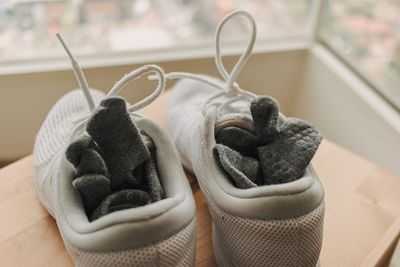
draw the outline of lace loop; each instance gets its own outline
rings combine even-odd
[[[107,97],[114,96],[118,94],[120,90],[128,84],[131,80],[139,78],[142,75],[149,72],[155,72],[157,76],[159,82],[156,88],[153,93],[148,96],[140,101],[128,107],[128,112],[132,113],[148,105],[154,101],[163,91],[165,87],[165,76],[163,70],[159,66],[155,65],[146,65],[134,70],[127,74],[115,84],[107,95]]]
[[[131,105],[127,109],[131,117],[136,117],[141,115],[135,114],[136,111],[152,103],[165,89],[165,80],[166,78],[162,68],[156,65],[146,65],[136,69],[125,75],[114,85],[106,96],[107,97],[111,97],[117,95],[120,91],[123,88],[131,81],[138,78],[146,73],[154,72],[158,80],[158,84],[154,91],[148,96],[136,103]],[[83,72],[75,58],[73,56],[70,50],[59,33],[56,34],[58,38],[70,59],[76,78],[84,94],[90,111],[90,114],[74,120],[75,126],[72,131],[71,138],[72,139],[79,133],[83,131],[86,124],[91,114],[95,108],[94,100],[90,92],[88,84]]]
[[[204,115],[208,107],[215,105],[221,105],[217,109],[218,112],[228,105],[236,101],[244,98],[249,100],[256,98],[256,95],[244,90],[240,88],[236,81],[240,72],[249,58],[253,50],[257,32],[256,24],[251,14],[243,10],[240,10],[229,13],[218,25],[215,37],[215,63],[220,74],[225,82],[225,84],[214,79],[211,79],[204,75],[182,72],[173,72],[165,74],[165,79],[179,79],[184,78],[199,81],[221,90],[209,97],[203,104],[202,113]],[[237,16],[243,16],[249,20],[251,27],[251,35],[246,48],[232,69],[231,73],[228,73],[222,61],[220,41],[222,29],[228,21]],[[227,103],[214,103],[219,97],[227,97]],[[155,79],[155,76],[148,76],[151,80]]]
[[[215,38],[215,63],[218,69],[220,74],[224,79],[227,84],[226,89],[227,91],[234,90],[239,91],[239,86],[235,82],[241,70],[246,63],[250,56],[252,52],[254,45],[257,33],[257,28],[254,19],[251,14],[246,11],[242,10],[238,10],[230,13],[220,22],[217,28]],[[221,50],[220,45],[221,33],[224,26],[229,20],[238,16],[243,16],[249,20],[251,27],[251,35],[248,43],[246,48],[234,66],[230,74],[229,75],[222,61]]]

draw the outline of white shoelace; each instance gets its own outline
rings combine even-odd
[[[241,89],[237,83],[236,84],[237,77],[249,58],[252,52],[256,38],[257,32],[256,24],[251,14],[243,10],[239,10],[230,13],[221,21],[217,27],[215,38],[215,63],[219,72],[225,82],[224,86],[214,80],[199,74],[188,73],[184,72],[173,72],[165,74],[165,79],[180,79],[185,78],[199,81],[219,89],[221,91],[212,95],[204,102],[202,110],[203,116],[209,107],[213,105],[217,106],[217,113],[228,105],[242,99],[247,99],[252,100],[258,96],[246,90]],[[232,69],[231,73],[228,73],[222,61],[220,42],[222,29],[227,22],[231,19],[239,16],[243,16],[250,22],[251,30],[251,36],[246,48]],[[215,103],[215,100],[221,97],[225,97],[227,100],[223,103]],[[155,76],[149,76],[149,79],[155,79]]]
[[[145,65],[130,72],[123,77],[114,85],[106,96],[107,97],[116,96],[122,88],[124,88],[131,80],[139,78],[145,73],[154,72],[158,80],[158,84],[154,91],[150,95],[136,103],[131,105],[127,109],[131,117],[140,117],[140,115],[134,112],[148,105],[158,98],[165,89],[165,75],[162,69],[156,65]],[[70,59],[75,76],[85,96],[89,109],[90,113],[80,118],[75,121],[76,124],[71,133],[71,139],[73,139],[77,134],[82,132],[87,122],[95,108],[94,100],[90,92],[88,84],[84,74],[81,68],[76,60],[73,56],[68,47],[59,33],[56,34],[58,38]]]
[[[140,116],[136,111],[150,104],[162,93],[165,88],[165,79],[178,79],[185,78],[199,81],[221,90],[210,97],[203,104],[202,112],[204,115],[208,107],[213,105],[217,106],[217,113],[228,105],[242,99],[247,99],[252,100],[258,96],[240,88],[236,81],[239,74],[249,58],[252,52],[256,38],[257,30],[255,21],[251,14],[243,10],[239,10],[230,13],[220,22],[217,28],[215,36],[215,63],[220,74],[225,82],[224,86],[214,80],[198,74],[182,72],[173,72],[165,74],[159,66],[155,65],[145,65],[127,74],[116,83],[105,97],[114,96],[133,79],[136,79],[146,73],[153,72],[157,75],[148,76],[152,80],[158,79],[158,85],[151,95],[128,107],[128,111],[131,117]],[[222,29],[231,18],[242,16],[249,20],[251,28],[251,36],[246,48],[232,69],[231,73],[228,73],[222,61],[220,42]],[[60,34],[56,34],[59,40],[70,59],[75,76],[85,96],[90,112],[90,114],[78,119],[71,135],[71,140],[79,133],[83,131],[85,125],[95,108],[93,97],[91,95],[87,81],[81,68]],[[221,97],[225,97],[226,101],[220,104],[214,101]]]

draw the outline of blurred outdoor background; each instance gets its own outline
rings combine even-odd
[[[1,0],[0,5],[0,57],[4,60],[38,57],[49,57],[62,53],[59,43],[54,36],[56,32],[62,32],[74,51],[79,54],[113,53],[130,50],[143,50],[196,45],[207,43],[211,43],[217,23],[223,18],[226,13],[239,8],[248,10],[255,16],[260,30],[259,37],[270,39],[304,35],[308,27],[307,23],[310,1],[306,0],[284,1],[199,0],[72,0]],[[246,25],[237,25],[230,35],[233,39],[246,37],[247,30]]]
[[[253,14],[258,24],[258,42],[296,38],[309,38],[318,28],[316,40],[322,42],[341,58],[390,102],[395,108],[400,109],[400,0],[322,0],[319,19],[315,23],[313,11],[317,1],[310,0],[172,0],[46,0],[0,0],[0,65],[10,62],[58,57],[64,55],[55,37],[55,32],[61,32],[76,55],[108,55],[132,51],[150,53],[152,49],[165,49],[211,45],[216,25],[225,14],[235,9],[246,9]],[[245,40],[248,34],[246,25],[239,20],[234,27],[230,27],[226,36],[233,40]]]

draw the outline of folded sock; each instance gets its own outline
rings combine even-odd
[[[228,147],[223,145],[217,144],[214,148],[214,154],[217,160],[224,170],[229,174],[233,181],[236,187],[244,189],[256,187],[257,186],[256,182],[259,169],[259,162],[255,159],[241,155],[240,153]]]
[[[290,182],[298,179],[302,177],[306,168],[309,164],[315,153],[322,139],[322,135],[314,128],[305,122],[294,118],[288,118],[281,126],[278,132],[271,143],[265,145],[258,148],[258,152],[261,166],[264,177],[264,184],[273,184]]]
[[[66,152],[66,156],[69,161],[76,167],[77,171],[77,177],[83,174],[92,173],[103,174],[101,175],[109,176],[107,167],[101,155],[101,150],[89,135],[84,135],[84,136],[76,140],[70,144]]]
[[[134,125],[126,109],[125,99],[118,97],[112,97],[106,99],[101,102],[99,107],[87,124],[87,131],[89,134],[102,150],[104,155],[104,159],[109,169],[112,189],[116,190],[124,188],[128,183],[138,185],[142,182],[140,177],[134,177],[132,171],[137,167],[150,158],[150,153],[146,147],[139,131],[135,124]]]
[[[111,188],[107,166],[99,152],[100,148],[96,145],[90,136],[85,135],[79,139],[74,141],[68,148],[66,152],[66,158],[75,166],[76,172],[76,176],[72,183],[73,187],[79,191],[82,197],[83,204],[87,213],[91,214],[94,210],[101,202],[104,197],[111,193]]]
[[[252,101],[250,105],[250,109],[253,119],[254,125],[259,142],[264,144],[272,142],[275,138],[278,132],[277,128],[279,116],[279,107],[278,103],[275,99],[268,97],[259,97]]]
[[[94,210],[98,207],[105,197],[111,194],[111,188],[109,178],[106,177],[100,174],[85,174],[73,180],[72,184],[75,189],[79,190],[81,195],[83,204],[84,204],[85,210],[87,214],[92,214]]]
[[[222,144],[246,156],[254,156],[256,152],[259,145],[259,140],[257,136],[247,130],[238,127],[230,126],[231,127],[226,127],[222,129],[218,132],[218,136],[215,138]]]
[[[229,175],[236,187],[244,189],[254,187],[258,185],[265,185],[291,182],[302,177],[306,168],[309,164],[315,153],[322,139],[321,133],[312,126],[304,121],[293,118],[288,118],[279,123],[279,105],[275,99],[268,97],[259,97],[250,103],[250,109],[253,119],[255,133],[251,133],[247,130],[232,126],[221,129],[216,135],[216,140],[218,144],[214,147],[214,152],[215,158],[218,163]]]
[[[164,196],[164,191],[160,181],[157,169],[155,153],[156,148],[150,137],[141,132],[131,119],[126,109],[125,101],[119,97],[114,97],[103,100],[88,122],[87,127],[88,134],[84,135],[70,144],[66,152],[66,156],[76,169],[76,173],[72,183],[73,187],[80,192],[86,213],[91,221],[118,210],[137,207],[161,200]]]

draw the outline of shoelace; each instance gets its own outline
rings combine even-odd
[[[134,70],[124,76],[114,85],[106,96],[106,98],[109,97],[116,96],[122,88],[124,88],[131,80],[136,79],[147,73],[154,72],[158,80],[158,84],[153,93],[136,103],[131,105],[127,109],[131,117],[140,117],[140,115],[134,112],[148,105],[158,98],[165,89],[165,75],[162,69],[156,65],[145,65]],[[73,70],[80,87],[82,89],[88,105],[90,113],[74,121],[76,124],[71,133],[71,139],[73,139],[77,134],[82,132],[87,122],[95,109],[95,105],[87,81],[83,72],[77,61],[73,56],[70,50],[61,36],[58,32],[57,37],[65,50],[70,59]]]
[[[222,91],[216,93],[211,96],[204,102],[202,110],[203,116],[209,107],[213,105],[217,106],[217,114],[225,107],[230,104],[242,99],[248,99],[252,100],[258,96],[246,90],[241,89],[237,83],[236,84],[237,77],[249,58],[252,52],[256,38],[257,32],[256,24],[251,14],[243,10],[238,10],[231,13],[224,17],[217,27],[215,38],[215,63],[220,74],[226,83],[222,86],[221,83],[199,74],[196,74],[184,72],[173,72],[165,74],[165,79],[180,79],[185,78],[199,81],[221,90]],[[232,69],[231,73],[228,73],[222,61],[220,42],[222,30],[227,22],[231,19],[239,16],[243,16],[250,22],[251,30],[251,36],[246,48]],[[223,103],[215,103],[215,100],[224,96],[228,99]],[[155,79],[155,76],[149,76],[149,79]]]
[[[202,113],[204,115],[209,106],[213,105],[217,106],[217,113],[226,106],[241,99],[253,99],[258,96],[240,88],[236,81],[239,74],[249,58],[252,52],[256,38],[257,30],[255,21],[251,14],[243,10],[239,10],[230,13],[221,21],[217,27],[215,38],[215,63],[220,74],[225,82],[224,86],[214,80],[198,74],[182,72],[173,72],[165,74],[159,66],[155,65],[145,65],[127,74],[116,83],[105,97],[114,96],[132,80],[138,78],[145,73],[153,72],[157,75],[148,76],[152,80],[158,79],[159,82],[157,88],[149,96],[134,104],[128,107],[128,111],[132,117],[140,116],[134,112],[152,103],[165,89],[165,80],[170,79],[179,79],[184,78],[196,80],[207,84],[221,90],[208,98],[203,104]],[[251,36],[246,48],[232,69],[231,73],[228,73],[222,61],[220,42],[222,29],[229,20],[240,15],[248,19],[251,27]],[[71,139],[75,137],[78,133],[82,131],[95,107],[94,101],[91,95],[87,81],[81,68],[60,34],[58,32],[57,36],[70,59],[75,76],[85,96],[90,112],[90,114],[78,119],[71,135]],[[215,103],[214,100],[224,96],[228,99],[223,103]]]
[[[165,75],[162,69],[156,65],[145,65],[127,74],[115,84],[106,96],[109,97],[117,95],[120,90],[127,85],[127,83],[134,79],[138,78],[145,73],[154,72],[158,78],[159,83],[153,93],[140,101],[128,107],[128,111],[131,117],[140,117],[140,114],[134,113],[138,110],[150,104],[164,91],[165,85]],[[83,72],[77,61],[73,56],[70,50],[59,33],[58,32],[57,37],[65,50],[70,59],[75,76],[82,90],[87,102],[89,110],[88,114],[76,119],[73,123],[75,124],[70,136],[70,140],[74,139],[79,134],[83,132],[89,119],[96,107],[88,85],[87,81]],[[54,174],[58,167],[57,163],[58,163],[61,156],[65,151],[69,143],[67,143],[62,148],[57,151],[49,163],[48,168],[44,170],[43,177],[48,177],[50,174]],[[39,186],[42,187],[45,179],[42,179]]]

